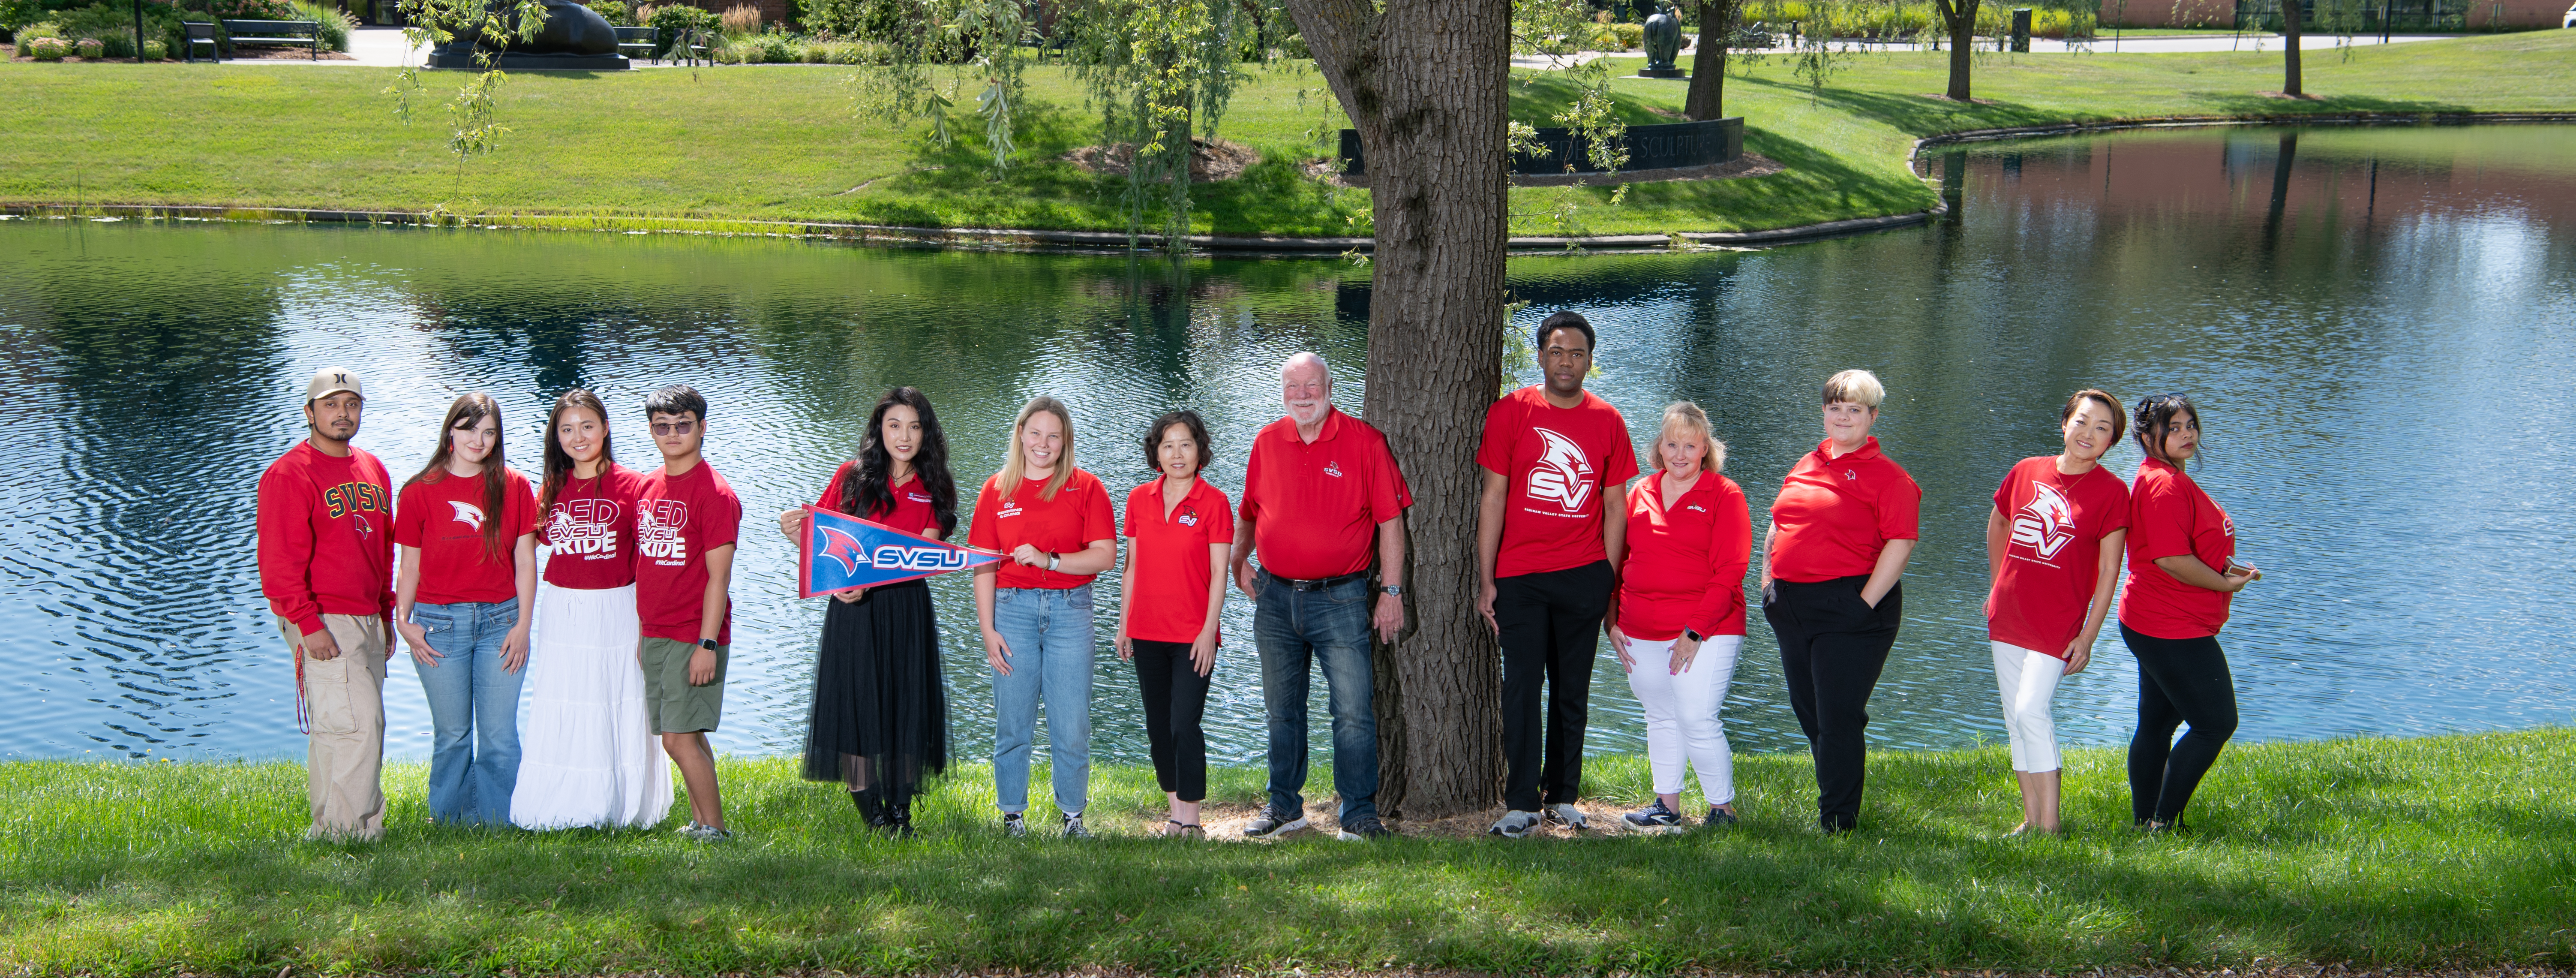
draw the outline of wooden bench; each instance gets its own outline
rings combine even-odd
[[[318,22],[299,20],[245,20],[225,19],[222,24],[232,44],[258,44],[299,45],[308,47],[314,60],[318,60],[320,42]]]
[[[613,27],[617,40],[617,52],[621,55],[637,58],[649,59],[654,55],[658,46],[658,32],[656,28],[646,27]]]

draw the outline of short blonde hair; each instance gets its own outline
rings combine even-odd
[[[1656,452],[1656,463],[1661,466],[1660,445],[1660,433],[1679,426],[1701,437],[1707,448],[1701,462],[1702,471],[1710,473],[1722,472],[1727,453],[1726,443],[1714,438],[1706,413],[1692,401],[1682,401],[1669,405],[1664,411]]]
[[[1827,380],[1822,389],[1822,403],[1828,405],[1838,402],[1855,403],[1874,410],[1880,406],[1885,396],[1885,388],[1872,371],[1858,369],[1840,371]]]

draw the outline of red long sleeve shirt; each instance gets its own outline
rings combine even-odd
[[[372,454],[353,447],[348,457],[332,457],[300,441],[262,474],[257,491],[257,556],[262,590],[274,614],[295,624],[305,635],[321,629],[321,614],[365,616],[387,613],[395,603],[392,584],[394,499],[386,470]]]

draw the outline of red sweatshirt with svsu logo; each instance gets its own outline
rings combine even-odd
[[[386,614],[394,603],[392,581],[394,500],[387,471],[372,454],[353,447],[348,457],[332,457],[300,441],[264,472],[257,486],[256,544],[262,591],[274,614],[294,624],[305,635],[322,629],[322,614],[368,616]]]

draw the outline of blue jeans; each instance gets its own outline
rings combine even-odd
[[[433,739],[427,801],[433,818],[439,821],[502,826],[510,825],[510,803],[521,761],[516,716],[525,673],[502,669],[502,644],[518,617],[518,601],[514,599],[496,603],[415,604],[410,619],[422,627],[439,660],[435,666],[413,658],[433,719]]]
[[[1334,758],[1334,787],[1341,800],[1339,818],[1345,826],[1359,817],[1375,817],[1379,767],[1373,700],[1372,646],[1368,583],[1364,577],[1322,590],[1298,591],[1266,572],[1256,608],[1255,638],[1261,666],[1268,734],[1270,803],[1277,811],[1301,818],[1308,770],[1308,696],[1311,666],[1319,662],[1328,686]]]
[[[1089,767],[1090,702],[1093,680],[1093,588],[1088,584],[1072,589],[997,589],[993,624],[1008,646],[1010,674],[992,676],[996,704],[994,770],[998,807],[1007,814],[1026,811],[1035,730],[1041,698],[1047,704],[1054,801],[1061,813],[1081,813],[1086,805]]]

